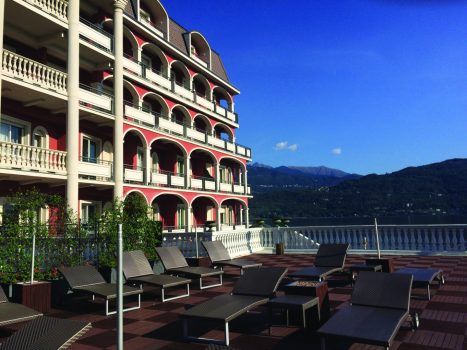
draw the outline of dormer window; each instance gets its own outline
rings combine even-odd
[[[197,56],[198,56],[196,48],[192,45],[191,48],[191,54]]]
[[[144,22],[153,26],[153,23],[151,22],[151,18],[149,13],[142,9],[140,9],[140,19]]]

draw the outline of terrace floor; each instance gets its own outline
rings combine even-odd
[[[400,330],[391,349],[407,350],[467,349],[467,257],[421,256],[403,256],[394,258],[396,267],[435,267],[443,269],[446,282],[440,289],[436,283],[432,288],[432,297],[430,301],[419,298],[411,298],[411,313],[418,312],[420,319],[420,328],[413,333],[409,328]],[[200,291],[192,288],[190,297],[167,302],[163,304],[155,300],[158,290],[149,288],[143,296],[141,309],[124,313],[124,349],[162,349],[166,350],[183,349],[204,349],[206,344],[191,343],[182,341],[182,325],[178,315],[192,305],[198,304],[218,295],[230,292],[233,285],[238,278],[238,271],[227,269],[223,286]],[[297,327],[273,327],[272,335],[268,336],[266,310],[259,308],[257,312],[252,312],[242,316],[230,323],[230,332],[231,346],[238,349],[320,349],[319,339],[311,328],[303,330]],[[92,329],[70,347],[76,350],[114,349],[116,340],[116,316],[103,316],[104,305],[98,301],[91,303],[83,299],[74,299],[73,303],[62,309],[54,309],[50,315],[62,318],[71,318],[92,322]],[[314,259],[312,255],[285,255],[281,256],[256,254],[247,258],[258,261],[265,266],[284,266],[289,268],[289,272],[311,265]],[[352,290],[350,284],[346,284],[344,275],[329,279],[331,312],[334,312],[349,301]],[[370,346],[354,343],[328,343],[327,349],[381,349],[381,347]],[[194,330],[206,337],[223,338],[223,331],[202,328]],[[364,261],[364,256],[347,256],[346,267]],[[9,334],[23,325],[4,327],[0,333],[0,341]],[[423,295],[424,290],[414,290],[415,294]]]

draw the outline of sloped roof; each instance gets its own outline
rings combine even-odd
[[[173,20],[169,18],[169,42],[182,52],[187,55],[189,55],[187,44],[185,38],[189,32],[184,28]],[[219,54],[211,50],[212,60],[211,71],[225,81],[229,82],[229,80],[223,64]]]

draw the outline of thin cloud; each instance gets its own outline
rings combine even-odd
[[[298,147],[298,145],[296,144],[290,144],[286,141],[282,141],[280,142],[279,142],[274,146],[274,150],[278,151],[287,150],[293,152],[297,151]]]
[[[338,156],[342,154],[342,148],[338,147],[331,150],[331,151],[333,154]]]

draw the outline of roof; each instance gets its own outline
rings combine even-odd
[[[188,43],[186,42],[185,38],[190,31],[187,30],[172,19],[169,19],[169,42],[182,52],[187,55],[189,55],[188,47]],[[218,76],[225,81],[230,82],[221,59],[218,53],[212,50],[211,49],[211,54],[212,64],[211,68],[212,72]]]

